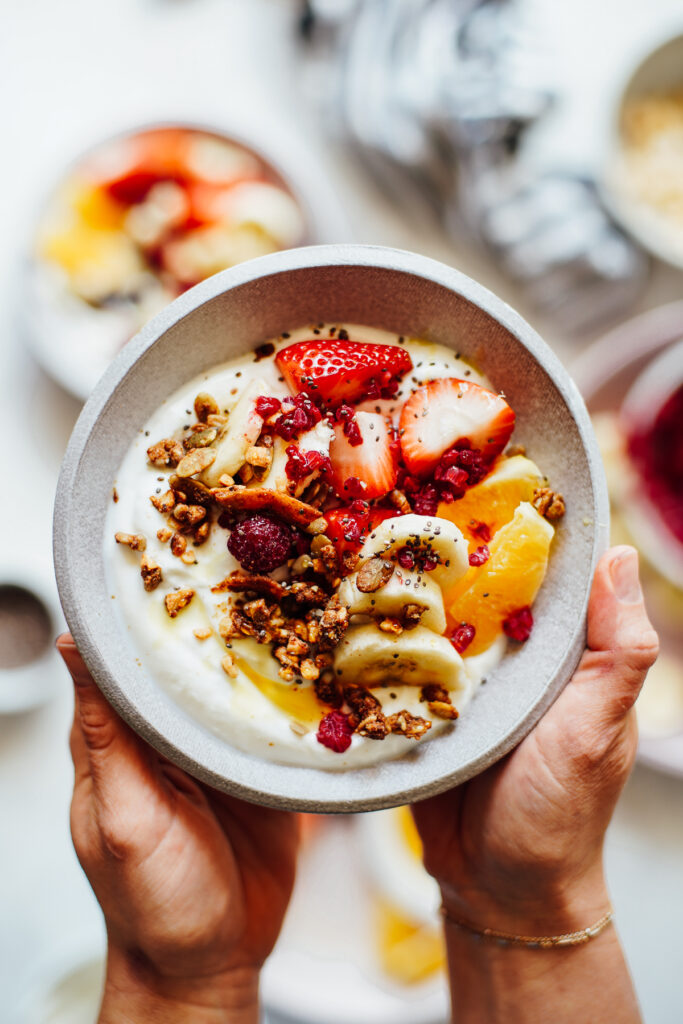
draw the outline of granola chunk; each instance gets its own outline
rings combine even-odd
[[[431,728],[431,722],[419,716],[415,716],[406,710],[405,709],[386,717],[386,723],[391,733],[400,734],[404,735],[408,738],[418,740]]]
[[[185,453],[183,445],[178,441],[171,439],[164,439],[147,448],[147,455],[150,462],[154,465],[160,467],[175,467],[182,460]]]
[[[343,702],[342,692],[332,672],[327,671],[322,673],[319,679],[315,681],[314,686],[316,695],[321,702],[336,708],[340,708]]]
[[[176,532],[172,537],[170,545],[171,551],[174,556],[180,558],[185,553],[187,545],[186,537]]]
[[[270,467],[273,457],[273,453],[272,449],[264,446],[250,446],[247,450],[245,460],[249,465],[255,468],[266,469]]]
[[[163,577],[161,567],[150,560],[147,555],[143,553],[140,565],[140,571],[145,591],[150,592],[157,588],[162,581]]]
[[[459,713],[452,703],[450,695],[444,686],[437,684],[429,684],[421,688],[420,700],[427,703],[428,708],[432,714],[440,718],[448,720],[454,720],[459,717]]]
[[[176,475],[170,477],[169,483],[172,489],[178,495],[183,495],[183,498],[178,497],[178,501],[185,501],[194,505],[201,505],[209,508],[213,501],[213,495],[211,489],[200,481],[189,477],[182,479]]]
[[[194,589],[188,588],[181,588],[166,595],[164,599],[165,606],[169,617],[174,618],[185,608],[189,605],[193,598],[195,593]]]
[[[146,541],[145,536],[120,532],[115,533],[115,539],[118,544],[122,544],[129,547],[131,550],[143,552],[146,548]]]
[[[193,533],[193,538],[195,546],[201,546],[208,539],[211,529],[211,522],[207,519],[196,528]]]
[[[206,509],[198,505],[189,505],[182,503],[178,503],[173,510],[173,515],[176,520],[184,524],[194,527],[203,521],[206,517]]]
[[[227,675],[232,678],[236,678],[238,675],[238,671],[235,665],[234,656],[229,652],[222,657],[221,666]]]
[[[153,505],[160,513],[165,514],[171,513],[176,504],[176,497],[173,490],[169,490],[160,496],[154,495],[150,496],[150,500]]]
[[[533,495],[532,504],[540,514],[549,520],[555,520],[560,518],[564,515],[566,510],[563,496],[547,487],[542,487],[535,490]]]
[[[349,625],[349,616],[348,609],[340,603],[339,597],[335,594],[327,603],[320,621],[320,636],[319,645],[322,650],[334,649],[341,641]]]
[[[403,606],[402,617],[402,622],[404,629],[408,630],[416,627],[420,623],[425,607],[415,603],[409,603]]]

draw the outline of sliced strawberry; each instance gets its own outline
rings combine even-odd
[[[276,355],[276,361],[290,389],[295,393],[304,391],[317,400],[333,406],[343,402],[354,402],[365,397],[394,396],[399,379],[412,368],[411,356],[399,346],[359,342],[336,338],[300,341],[283,349]]]
[[[330,480],[337,494],[343,499],[361,499],[368,500],[381,497],[394,488],[398,473],[398,462],[391,434],[384,418],[378,413],[358,412],[355,418],[363,443],[353,445],[344,432],[344,422],[336,422],[329,452],[332,468]]]
[[[406,402],[401,413],[399,432],[403,459],[410,473],[419,476],[424,476],[433,470],[444,452],[461,440],[467,439],[470,448],[481,450],[483,460],[489,461],[505,447],[514,428],[515,414],[503,398],[475,383],[453,378],[446,378],[433,381],[417,389]]]
[[[371,507],[362,511],[356,511],[352,508],[343,508],[331,509],[325,515],[327,526],[325,533],[332,542],[340,556],[348,552],[357,553],[361,548],[364,541],[370,532],[386,519],[393,518],[399,513],[394,509],[380,509]]]

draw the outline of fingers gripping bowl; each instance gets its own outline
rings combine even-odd
[[[464,780],[499,758],[527,732],[567,681],[583,649],[586,607],[593,567],[606,539],[607,507],[600,465],[582,401],[559,364],[535,334],[516,314],[484,289],[446,266],[411,254],[369,247],[331,246],[277,254],[218,275],[177,300],[145,328],[102,379],[78,422],[64,463],[55,512],[55,556],[60,590],[69,624],[99,685],[125,719],[158,749],[200,779],[252,800],[284,807],[324,811],[369,809],[419,799]],[[293,764],[261,756],[245,743],[228,742],[163,685],[126,610],[111,569],[113,560],[133,553],[107,546],[114,511],[127,499],[112,503],[112,487],[133,444],[145,447],[159,438],[143,436],[153,415],[172,408],[174,394],[227,361],[241,357],[253,361],[256,345],[317,323],[367,325],[367,329],[438,344],[463,357],[500,391],[517,415],[514,442],[525,446],[568,505],[554,539],[546,577],[534,605],[535,629],[527,642],[509,651],[487,672],[486,681],[454,728],[448,721],[429,742],[412,743],[403,736],[387,737],[404,745],[379,763],[349,762],[343,771],[329,771],[315,759]],[[439,624],[437,601],[430,621],[416,626],[419,630]],[[158,472],[165,488],[169,468]],[[353,576],[346,576],[341,587],[353,585]]]

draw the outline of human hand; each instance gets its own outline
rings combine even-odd
[[[107,981],[100,1021],[232,1021],[257,1021],[258,972],[277,938],[292,890],[298,842],[298,816],[247,804],[200,784],[152,750],[117,716],[95,685],[69,634],[64,634],[57,645],[75,684],[76,703],[71,742],[75,781],[71,812],[71,829],[76,852],[104,913],[109,943]]]
[[[589,605],[587,647],[574,678],[527,738],[501,762],[456,789],[415,805],[414,816],[423,841],[426,868],[439,882],[447,914],[476,925],[519,934],[552,934],[579,929],[595,922],[609,907],[602,869],[602,842],[617,799],[634,762],[637,734],[633,705],[658,649],[657,637],[648,621],[638,580],[638,555],[633,548],[618,547],[605,554],[597,567]]]

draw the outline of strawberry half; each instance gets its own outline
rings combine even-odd
[[[408,471],[415,476],[425,476],[433,470],[443,454],[460,440],[467,439],[471,448],[480,450],[485,461],[493,459],[507,444],[515,424],[515,414],[504,398],[474,383],[452,377],[433,381],[417,389],[406,402],[401,412],[399,432],[402,456]]]
[[[411,357],[404,349],[398,346],[359,342],[336,338],[322,338],[298,342],[279,351],[274,359],[293,393],[305,392],[317,401],[321,401],[332,406],[365,398],[384,396],[392,398],[396,391],[398,380],[413,367]]]
[[[355,511],[351,508],[343,508],[333,509],[324,514],[327,522],[326,535],[333,543],[340,557],[348,552],[357,553],[370,532],[386,519],[393,518],[399,513],[394,509],[380,509],[371,507],[362,511]]]
[[[334,427],[334,437],[331,442],[329,452],[332,467],[330,481],[336,492],[342,499],[350,500],[359,499],[367,500],[382,497],[395,487],[398,473],[398,462],[396,449],[384,417],[379,414],[359,411],[355,417],[362,443],[353,445],[344,433],[344,422],[337,423]]]

